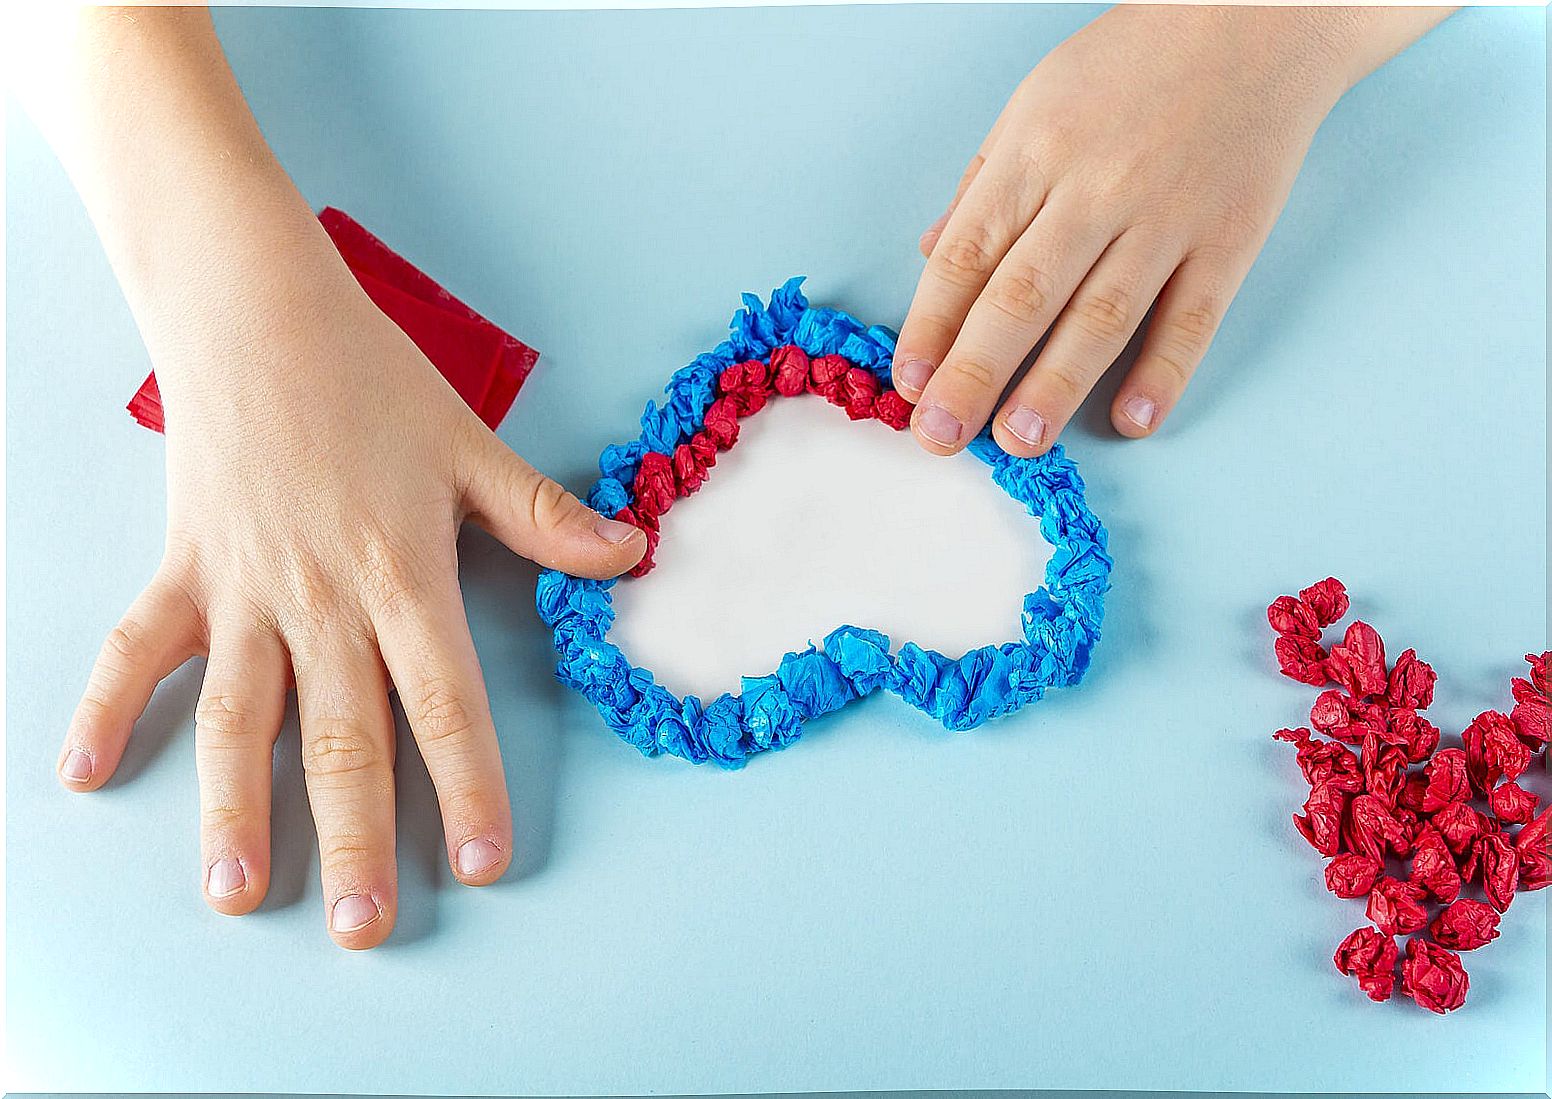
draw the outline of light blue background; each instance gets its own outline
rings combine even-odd
[[[161,551],[161,444],[121,410],[149,364],[82,209],[32,127],[12,110],[8,162],[9,1040],[19,1088],[63,1089],[597,1092],[982,1086],[1540,1091],[1546,1084],[1545,894],[1520,896],[1498,942],[1472,956],[1468,1008],[1441,1020],[1401,1002],[1372,1006],[1330,968],[1331,949],[1363,917],[1322,890],[1319,862],[1288,823],[1304,794],[1290,754],[1268,735],[1299,720],[1313,693],[1274,674],[1261,609],[1272,595],[1335,572],[1395,648],[1416,644],[1443,674],[1435,720],[1453,728],[1503,702],[1521,653],[1546,645],[1544,13],[1464,13],[1348,96],[1320,133],[1286,211],[1179,414],[1153,443],[1119,443],[1091,409],[1070,436],[1119,560],[1106,637],[1089,683],[994,727],[954,738],[883,696],[823,722],[803,745],[733,775],[635,756],[548,678],[547,641],[531,613],[533,571],[480,536],[465,538],[465,585],[514,791],[521,854],[503,885],[477,893],[449,881],[424,768],[402,751],[402,916],[389,946],[362,956],[338,951],[325,936],[293,724],[278,753],[274,890],[260,914],[233,922],[199,901],[190,713],[200,669],[187,667],[156,696],[118,781],[91,799],[67,796],[50,775],[59,739],[100,638],[150,574]],[[915,246],[1008,93],[1034,60],[1098,9],[926,7],[571,14],[226,11],[218,22],[263,128],[310,202],[338,204],[545,355],[502,435],[580,489],[602,444],[623,437],[671,370],[717,339],[739,293],[807,271],[815,299],[898,325],[920,265]]]

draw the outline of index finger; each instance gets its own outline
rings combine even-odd
[[[895,388],[914,404],[950,349],[971,308],[1007,252],[1035,218],[1048,193],[1045,181],[1026,156],[997,151],[982,165],[944,227],[926,263],[897,342],[892,373]]]

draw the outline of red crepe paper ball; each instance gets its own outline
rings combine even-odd
[[[1503,832],[1489,832],[1476,838],[1462,873],[1465,880],[1479,883],[1489,903],[1499,912],[1506,911],[1512,901],[1519,877],[1519,856],[1508,837]]]
[[[1378,881],[1370,892],[1366,915],[1377,928],[1389,935],[1407,935],[1422,928],[1428,923],[1428,913],[1422,902],[1425,896],[1424,891],[1412,883],[1385,876]]]
[[[704,432],[716,445],[719,449],[728,449],[736,442],[739,434],[738,413],[735,405],[727,398],[719,398],[708,407],[704,417]]]
[[[1275,653],[1283,674],[1297,681],[1316,686],[1324,686],[1329,680],[1326,665],[1326,652],[1318,642],[1306,638],[1284,635],[1278,637],[1275,646]]]
[[[1527,696],[1519,699],[1511,712],[1510,718],[1516,733],[1533,751],[1536,747],[1546,745],[1552,738],[1552,704],[1538,697]],[[1530,685],[1524,679],[1515,682]]]
[[[1534,816],[1538,800],[1534,794],[1511,781],[1496,788],[1489,797],[1489,804],[1493,814],[1501,824],[1527,824]]]
[[[1472,792],[1466,769],[1466,757],[1463,750],[1451,748],[1436,752],[1423,768],[1427,783],[1424,795],[1423,812],[1434,813],[1452,804],[1469,802]]]
[[[872,418],[874,414],[875,400],[882,388],[878,378],[868,370],[858,367],[851,367],[841,378],[839,389],[843,404],[850,419],[857,420]]]
[[[1348,628],[1341,643],[1331,649],[1326,661],[1329,678],[1345,688],[1350,696],[1356,699],[1385,692],[1388,683],[1383,642],[1376,631],[1366,623],[1356,620]]]
[[[1487,793],[1500,778],[1515,780],[1528,769],[1533,753],[1519,738],[1509,715],[1489,710],[1477,716],[1462,734],[1467,763],[1468,775],[1477,791]]]
[[[1552,652],[1544,652],[1538,656],[1527,654],[1524,659],[1530,666],[1529,681],[1542,696],[1552,698]]]
[[[1409,880],[1426,891],[1439,901],[1447,904],[1456,900],[1462,888],[1463,880],[1453,855],[1440,832],[1432,826],[1425,824],[1419,830],[1416,838]]]
[[[1490,829],[1491,823],[1483,814],[1465,802],[1454,802],[1432,813],[1431,822],[1439,831],[1452,851],[1458,856],[1468,853],[1476,839]]]
[[[1351,800],[1347,819],[1343,822],[1342,837],[1347,849],[1362,853],[1373,859],[1383,860],[1388,850],[1402,857],[1411,854],[1411,831],[1406,822],[1399,818],[1382,798],[1371,794],[1359,794]]]
[[[678,494],[678,489],[672,459],[667,454],[649,452],[643,456],[634,481],[636,499],[635,510],[639,516],[658,516],[669,508]]]
[[[1425,761],[1437,750],[1440,740],[1440,730],[1413,709],[1405,708],[1390,711],[1386,718],[1387,739],[1389,743],[1401,745],[1409,763],[1419,763]]]
[[[1489,904],[1471,899],[1460,899],[1449,905],[1430,925],[1430,933],[1440,945],[1456,951],[1472,950],[1484,945],[1498,936],[1500,916]]]
[[[1275,632],[1282,635],[1319,640],[1321,625],[1315,613],[1307,604],[1292,596],[1281,596],[1270,605],[1267,612],[1268,621]]]
[[[1334,963],[1339,972],[1356,978],[1360,988],[1375,1002],[1383,1002],[1391,997],[1395,982],[1394,972],[1398,956],[1398,949],[1392,937],[1369,927],[1362,927],[1349,934],[1339,946],[1333,958]]]
[[[895,430],[902,430],[909,425],[912,412],[912,405],[892,389],[880,394],[874,404],[875,415],[880,421]]]
[[[1427,1010],[1440,1014],[1457,1009],[1463,1005],[1469,988],[1469,978],[1459,957],[1449,949],[1426,940],[1412,939],[1407,943],[1405,960],[1402,964],[1402,992]]]
[[[796,396],[806,391],[810,369],[809,356],[800,348],[790,345],[776,348],[772,353],[770,363],[772,369],[775,392],[783,396]]]
[[[1327,866],[1325,872],[1326,887],[1336,896],[1350,899],[1368,896],[1382,871],[1382,863],[1361,854],[1346,853],[1335,856]]]
[[[1304,814],[1293,817],[1295,826],[1310,844],[1322,855],[1333,856],[1341,852],[1342,842],[1341,829],[1350,796],[1337,783],[1328,781],[1313,788],[1304,804]]]
[[[1349,608],[1349,598],[1344,585],[1333,577],[1329,577],[1300,591],[1298,599],[1311,608],[1322,629],[1345,617]]]
[[[1428,665],[1417,658],[1415,650],[1407,649],[1397,659],[1388,679],[1386,691],[1387,701],[1393,706],[1416,710],[1426,709],[1432,702],[1436,677],[1434,670]]]
[[[1552,883],[1552,856],[1545,851],[1526,851],[1519,851],[1519,888],[1526,891],[1545,888]]]

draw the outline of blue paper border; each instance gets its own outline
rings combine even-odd
[[[614,619],[610,580],[592,580],[546,569],[538,580],[536,602],[542,620],[553,629],[560,681],[577,690],[597,708],[607,724],[646,756],[665,754],[735,769],[758,752],[784,747],[799,738],[805,723],[882,687],[956,730],[968,730],[1040,699],[1048,688],[1075,685],[1083,676],[1100,632],[1111,567],[1106,530],[1086,505],[1082,478],[1059,444],[1035,459],[1009,456],[983,431],[967,449],[990,467],[993,480],[1040,520],[1042,536],[1054,547],[1042,587],[1024,599],[1024,641],[973,649],[956,660],[908,641],[893,655],[886,635],[846,624],[829,633],[818,647],[786,654],[773,674],[743,678],[740,695],[724,694],[705,705],[694,695],[682,699],[655,682],[650,672],[632,665],[606,637]],[[700,430],[723,369],[743,361],[768,359],[775,348],[793,343],[812,357],[835,354],[871,371],[888,388],[895,335],[888,328],[867,326],[842,311],[808,305],[799,278],[791,278],[766,303],[747,293],[727,339],[671,376],[662,406],[650,401],[641,417],[641,435],[630,443],[609,445],[600,456],[601,476],[588,495],[589,505],[608,516],[633,503],[630,485],[647,450],[668,454]]]

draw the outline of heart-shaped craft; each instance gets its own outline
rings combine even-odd
[[[1058,445],[1035,459],[1010,457],[984,431],[967,449],[991,468],[993,480],[1039,519],[1042,536],[1054,547],[1043,586],[1024,599],[1023,641],[976,648],[956,660],[908,641],[897,652],[879,631],[844,624],[804,651],[787,653],[772,674],[743,678],[741,695],[724,694],[704,706],[696,696],[676,697],[606,639],[615,615],[610,592],[614,584],[547,570],[539,578],[536,600],[541,619],[553,629],[559,679],[591,701],[611,728],[645,755],[665,754],[737,768],[751,755],[795,742],[805,722],[882,688],[937,718],[950,730],[966,730],[1040,699],[1048,688],[1074,685],[1082,678],[1099,635],[1110,571],[1106,530],[1086,505],[1080,474]],[[909,423],[910,406],[889,384],[895,334],[836,310],[809,306],[796,277],[774,292],[768,306],[751,294],[733,319],[729,338],[673,375],[663,406],[648,402],[637,441],[606,446],[588,502],[595,510],[644,529],[650,550],[631,575],[649,572],[659,540],[661,518],[675,500],[698,489],[720,452],[737,441],[740,418],[758,412],[772,397],[816,393],[844,409],[852,420],[876,419],[899,431]]]

